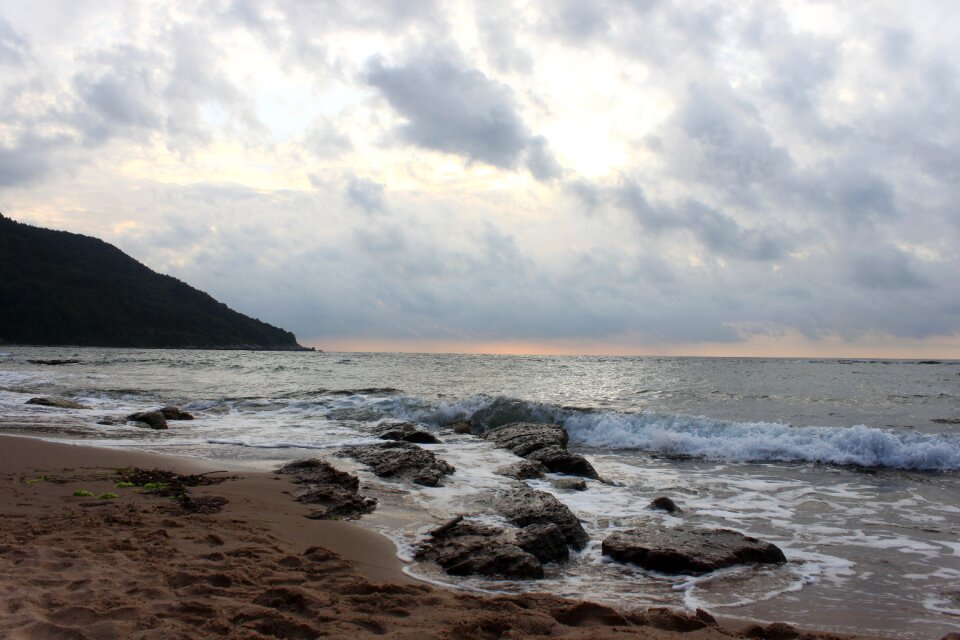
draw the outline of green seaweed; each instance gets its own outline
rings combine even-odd
[[[130,488],[138,486],[136,484],[132,482],[120,481],[121,482],[116,482],[114,485],[115,488]]]
[[[114,499],[118,497],[117,494],[112,493],[108,492],[104,492],[97,496],[96,495],[97,499]]]
[[[93,497],[94,495],[93,493],[87,490],[83,489],[78,489],[73,492],[73,497]]]

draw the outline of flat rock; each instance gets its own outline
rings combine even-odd
[[[89,409],[89,407],[75,401],[66,398],[58,397],[35,397],[28,400],[26,404],[69,409]]]
[[[581,455],[567,451],[568,433],[560,425],[523,422],[505,425],[488,430],[482,437],[495,443],[498,447],[506,449],[521,457],[542,463],[549,471],[599,479],[599,475],[588,460]]]
[[[156,430],[163,430],[168,429],[167,421],[164,415],[160,410],[154,411],[140,412],[128,415],[126,419],[132,422],[140,423]]]
[[[700,574],[739,564],[773,564],[787,562],[783,552],[774,545],[727,529],[700,529],[685,525],[668,528],[652,522],[638,528],[611,534],[602,542],[602,554],[621,562],[629,562],[650,570],[671,574]]]
[[[397,477],[409,480],[416,484],[427,486],[438,486],[444,476],[454,473],[455,468],[432,453],[414,444],[405,442],[388,442],[383,444],[343,448],[338,455],[353,458],[369,466],[374,473],[381,477]]]
[[[580,522],[567,506],[548,493],[532,489],[523,484],[499,494],[496,501],[496,508],[502,516],[520,528],[535,524],[555,524],[561,531],[567,544],[578,550],[583,549],[590,540]]]
[[[411,423],[392,423],[394,424],[379,425],[376,430],[377,435],[380,439],[406,442],[422,444],[437,444],[441,441],[432,434],[421,430]]]
[[[494,473],[519,480],[530,479],[536,479],[543,478],[547,470],[541,462],[523,459],[515,463],[498,468]]]
[[[290,462],[274,472],[291,476],[293,481],[303,486],[292,492],[293,497],[301,502],[317,506],[307,517],[314,519],[353,519],[373,511],[378,503],[376,499],[364,496],[359,493],[359,479],[354,475],[337,469],[327,462],[317,459],[308,459]]]

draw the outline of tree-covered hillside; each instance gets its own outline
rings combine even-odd
[[[42,229],[13,221],[0,215],[0,342],[41,345],[64,345],[163,348],[228,348],[299,349],[295,336],[289,332],[236,312],[204,293],[170,276],[157,274],[111,245],[95,238],[67,232]]]

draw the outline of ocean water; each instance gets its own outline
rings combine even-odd
[[[457,588],[495,592],[544,591],[631,608],[658,605],[705,608],[716,615],[783,621],[822,629],[909,638],[938,638],[960,626],[960,361],[617,357],[555,357],[345,353],[278,353],[0,347],[0,432],[58,440],[200,457],[253,469],[267,469],[304,456],[332,457],[340,446],[375,442],[370,429],[385,420],[413,421],[441,436],[442,444],[427,446],[458,469],[440,488],[430,488],[376,478],[361,465],[336,457],[335,464],[360,474],[365,491],[380,499],[378,511],[358,521],[391,537],[406,560],[427,531],[456,514],[491,523],[490,499],[509,482],[493,470],[517,459],[478,438],[450,433],[446,425],[482,410],[516,420],[557,422],[569,431],[572,449],[586,455],[610,485],[591,481],[584,492],[558,491],[546,481],[528,481],[531,486],[553,493],[581,518],[592,543],[563,566],[548,567],[546,580],[526,582],[450,577],[411,560],[409,574]],[[599,546],[605,536],[651,519],[734,529],[778,544],[789,558],[786,566],[729,569],[694,578],[660,575],[602,559]],[[98,420],[175,403],[198,417],[161,432],[125,425],[99,425]],[[23,404],[35,395],[64,395],[89,405],[91,410],[62,410]],[[651,499],[663,495],[672,497],[684,510],[680,518],[646,509]],[[80,364],[53,366],[30,364],[29,359],[77,358]]]

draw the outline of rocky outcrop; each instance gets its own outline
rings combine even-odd
[[[518,579],[538,579],[543,577],[544,573],[541,563],[536,557],[513,542],[509,533],[499,528],[456,520],[432,532],[430,540],[419,548],[416,554],[417,559],[433,561],[451,575],[480,575]]]
[[[484,433],[482,437],[495,443],[498,447],[506,449],[521,457],[542,463],[549,471],[581,476],[593,479],[599,479],[599,475],[590,463],[583,456],[567,451],[568,435],[563,427],[553,424],[547,424],[520,422],[494,428]]]
[[[520,527],[526,527],[536,524],[554,524],[559,528],[567,544],[578,550],[585,548],[589,538],[580,522],[567,506],[548,493],[532,489],[523,484],[498,495],[495,505],[498,512],[510,522]]]
[[[543,478],[547,470],[545,466],[538,461],[524,460],[498,468],[494,473],[519,480],[530,479],[536,479]]]
[[[53,366],[73,364],[78,364],[82,362],[77,359],[33,359],[27,361],[32,364]]]
[[[60,397],[35,397],[28,400],[26,404],[58,408],[71,409],[89,409],[89,407],[75,401]]]
[[[407,479],[416,484],[427,486],[438,486],[444,476],[454,473],[454,467],[430,452],[414,444],[405,442],[388,442],[383,444],[343,448],[339,455],[353,458],[369,466],[376,475],[382,477]]]
[[[782,551],[774,545],[727,529],[700,529],[684,525],[668,528],[652,522],[640,528],[611,534],[602,542],[602,553],[618,561],[632,563],[647,569],[669,574],[700,574],[739,564],[769,564],[784,563],[786,559]]]
[[[410,423],[393,423],[378,426],[375,432],[380,439],[406,442],[422,444],[437,444],[441,442],[437,437],[430,433],[420,430],[414,425]]]
[[[136,422],[156,430],[164,430],[168,429],[167,421],[163,413],[158,410],[153,411],[141,412],[131,414],[126,417],[127,421]]]
[[[359,481],[357,476],[337,469],[327,462],[317,459],[307,459],[290,462],[279,469],[275,473],[292,476],[292,481],[303,486],[292,492],[293,497],[301,502],[317,506],[308,517],[315,519],[354,519],[375,509],[377,503],[376,499],[364,496],[359,493]]]

